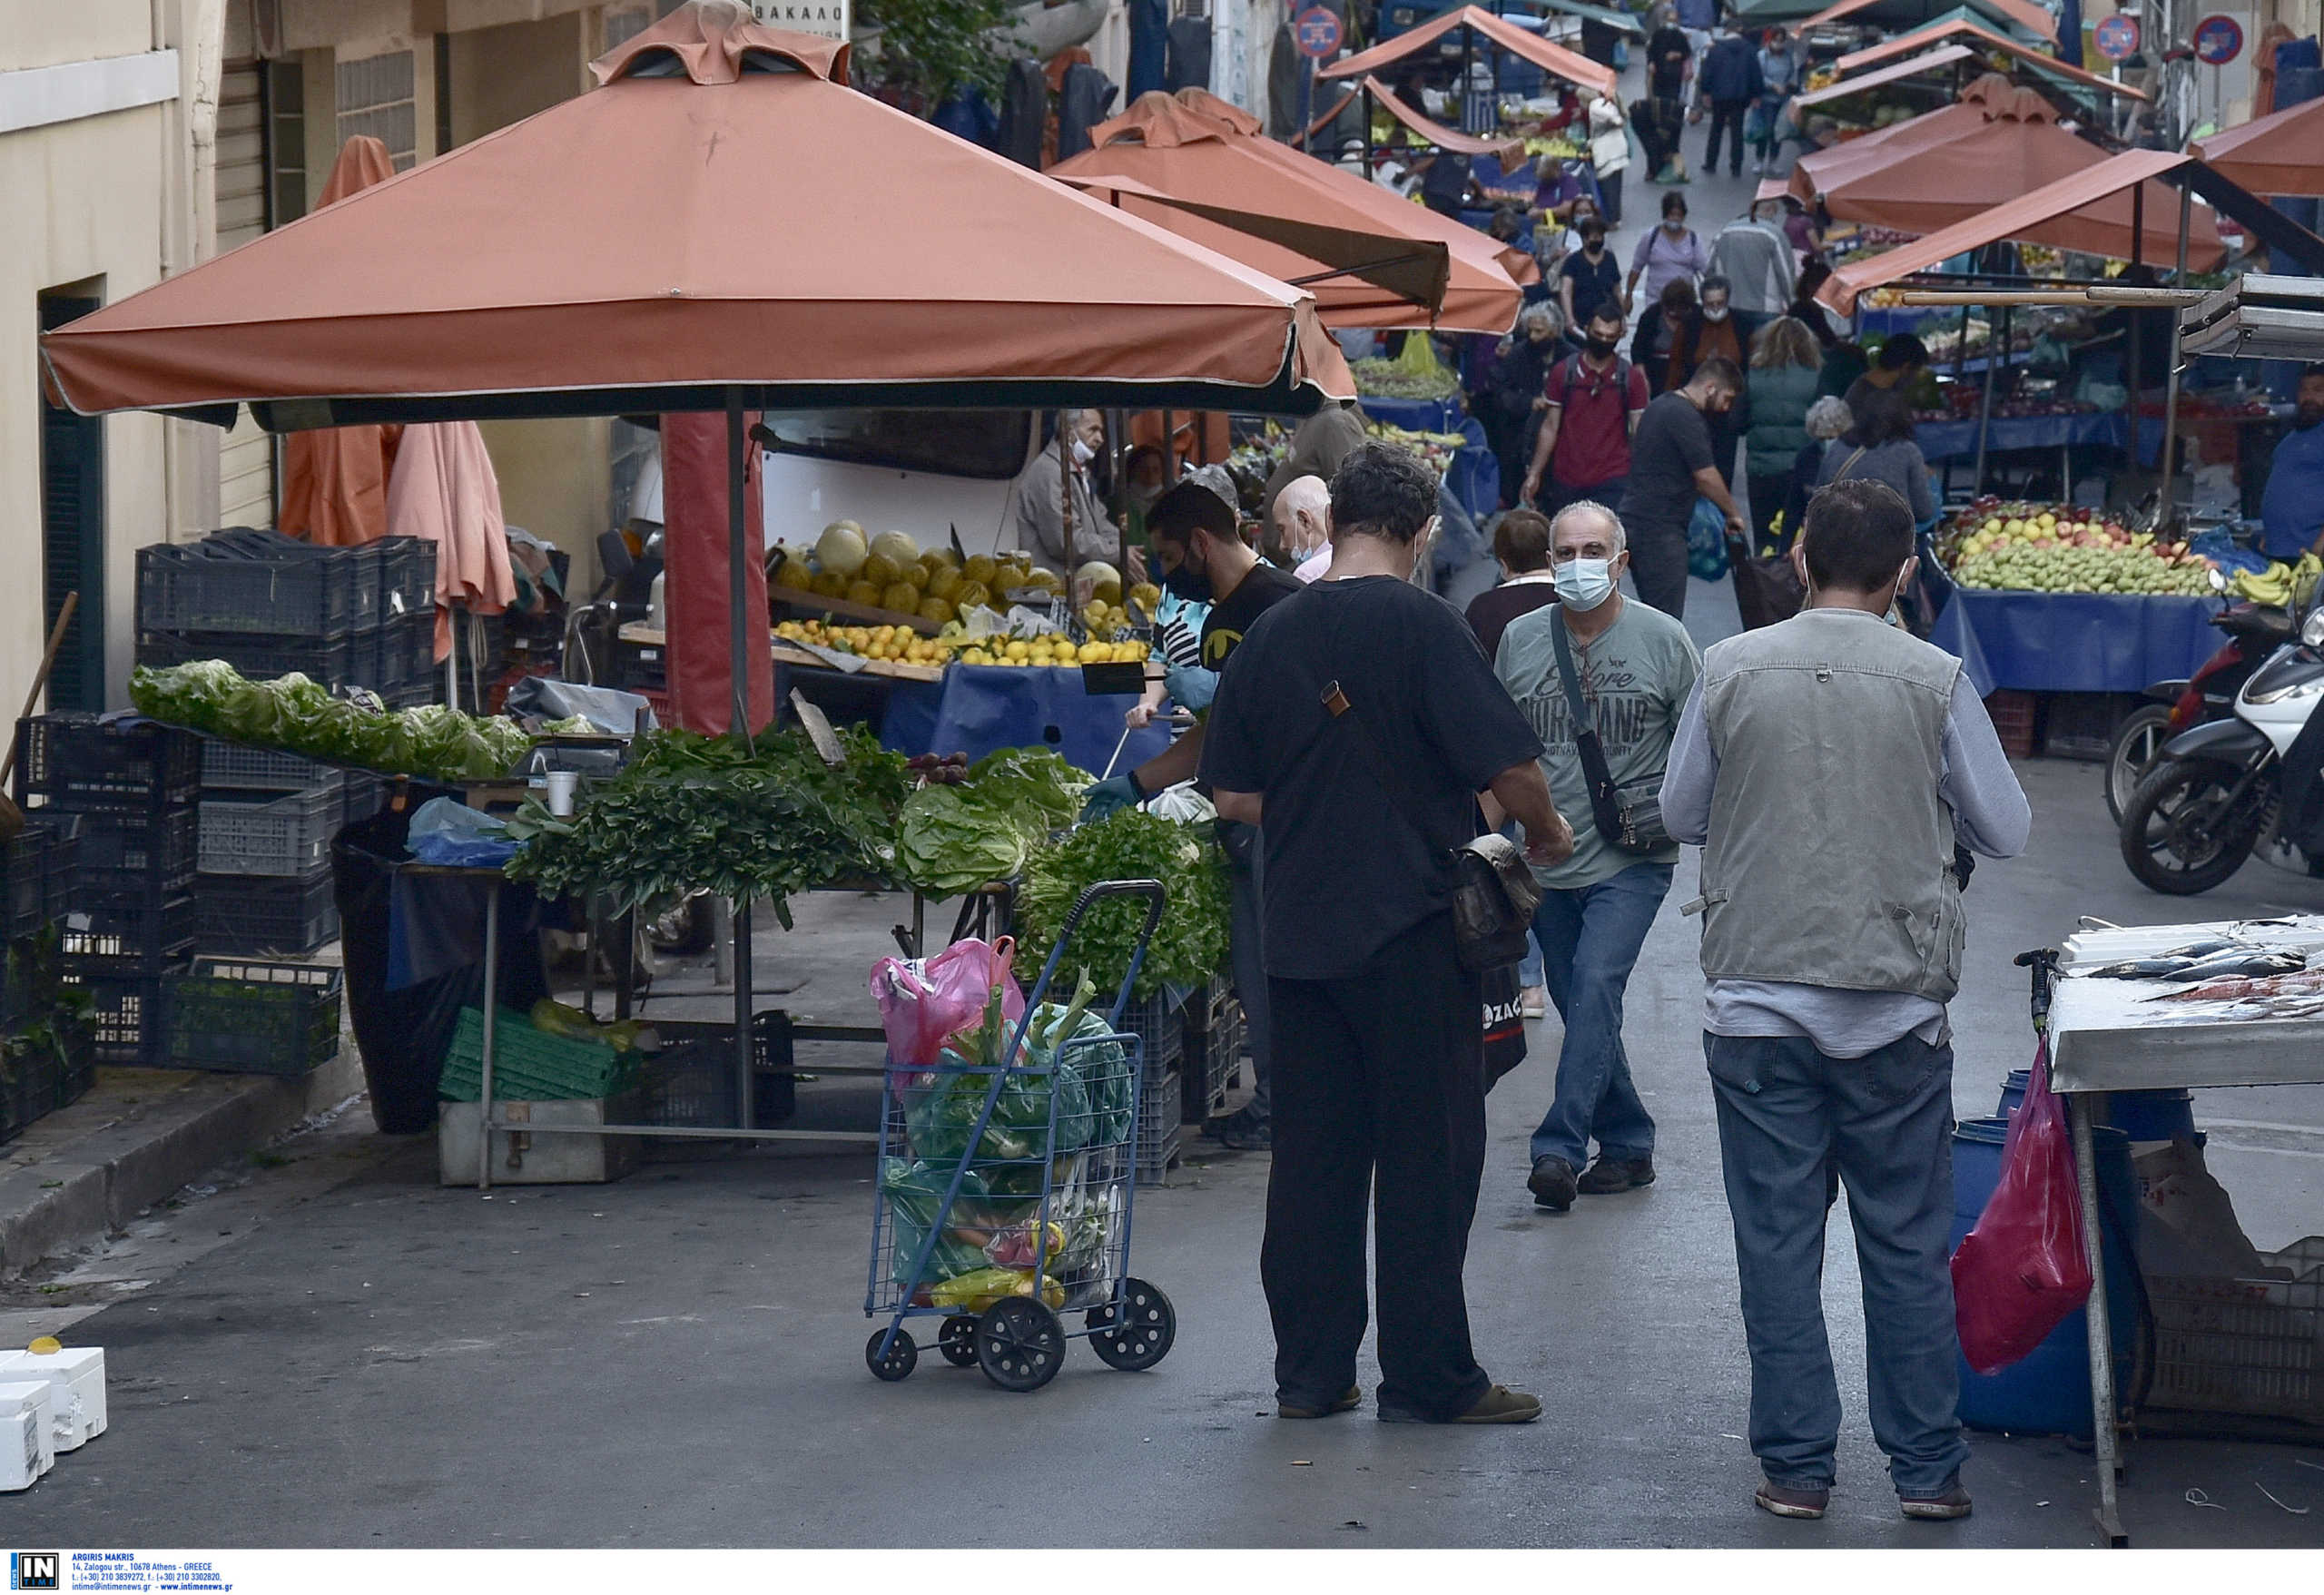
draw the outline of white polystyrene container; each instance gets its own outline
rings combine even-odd
[[[5,1461],[0,1461],[0,1472],[11,1472],[28,1459],[32,1479],[36,1479],[54,1467],[53,1426],[53,1386],[46,1379],[0,1382],[0,1450],[5,1450]],[[19,1423],[27,1416],[34,1430],[28,1444],[20,1441]],[[25,1488],[25,1482],[0,1488]]]
[[[39,1438],[36,1414],[27,1407],[0,1414],[0,1492],[13,1492],[26,1490],[39,1478]]]
[[[54,1452],[70,1452],[103,1433],[107,1425],[106,1378],[103,1350],[99,1347],[68,1347],[54,1353],[17,1352],[0,1354],[0,1382],[44,1378],[54,1387],[52,1423]]]

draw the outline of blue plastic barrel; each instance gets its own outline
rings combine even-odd
[[[2086,1312],[2077,1309],[2025,1358],[1991,1376],[1978,1374],[1962,1360],[1960,1410],[1962,1423],[1974,1429],[2089,1437],[2092,1433]],[[2136,1235],[2138,1204],[2126,1134],[2107,1127],[2093,1127],[2100,1198],[2119,1222],[2105,1233],[2104,1270],[2117,1372],[2117,1388],[2135,1347],[2138,1298],[2130,1259],[2122,1255],[2122,1238]],[[1955,1247],[1973,1227],[1997,1184],[2008,1121],[1998,1117],[1966,1121],[1957,1126],[1954,1139],[1955,1222],[1951,1239]]]
[[[2109,1098],[2108,1122],[2133,1142],[2156,1142],[2196,1137],[2191,1092],[2184,1088],[2112,1092]]]
[[[2005,1123],[2021,1104],[2030,1084],[2031,1068],[2017,1068],[2010,1071],[2005,1079],[1996,1110],[1996,1116]]]

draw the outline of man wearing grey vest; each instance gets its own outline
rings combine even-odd
[[[1912,511],[1885,483],[1846,480],[1811,499],[1794,556],[1808,590],[1795,618],[1714,645],[1682,720],[1660,793],[1666,827],[1680,841],[1701,845],[1700,897],[1685,911],[1702,913],[1707,1039],[1753,1377],[1748,1438],[1765,1475],[1756,1502],[1779,1517],[1821,1518],[1828,1503],[1841,1409],[1820,1305],[1829,1170],[1846,1186],[1865,1301],[1871,1422],[1905,1516],[1928,1520],[1967,1516],[1948,1254],[1952,1058],[1945,1003],[1958,987],[1964,931],[1955,843],[1992,858],[2014,857],[2026,845],[2031,813],[1981,702],[1955,658],[1882,621],[1915,566]]]

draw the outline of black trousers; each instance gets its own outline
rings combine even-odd
[[[1743,128],[1749,100],[1710,100],[1709,123],[1703,170],[1705,174],[1714,172],[1718,162],[1723,131],[1731,135],[1731,171],[1739,176],[1745,154]]]
[[[1689,571],[1686,527],[1666,527],[1625,519],[1633,582],[1640,601],[1676,618],[1683,618]]]
[[[1272,980],[1275,1064],[1273,1163],[1261,1269],[1275,1335],[1278,1399],[1292,1405],[1326,1406],[1356,1382],[1356,1359],[1368,1321],[1364,1273],[1367,1197],[1373,1206],[1379,1303],[1380,1403],[1438,1421],[1459,1415],[1490,1387],[1472,1354],[1462,1275],[1486,1147],[1480,983],[1456,963],[1450,913],[1436,915],[1393,939],[1356,975],[1332,980]]]
[[[1758,554],[1770,540],[1770,527],[1777,514],[1784,508],[1790,484],[1789,472],[1763,475],[1751,471],[1748,476],[1748,492],[1754,531],[1753,554]],[[1797,533],[1797,527],[1787,525],[1783,545],[1787,549]]]

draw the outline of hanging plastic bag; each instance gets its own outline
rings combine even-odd
[[[1717,581],[1725,576],[1728,568],[1727,527],[1723,513],[1707,497],[1698,497],[1687,532],[1689,575],[1704,581]]]
[[[892,1063],[915,1066],[935,1065],[947,1039],[980,1022],[994,988],[1000,988],[1003,1016],[1011,1025],[1025,1013],[1025,999],[1012,975],[1014,940],[1004,937],[990,945],[973,938],[959,941],[926,961],[883,958],[872,967],[869,989],[878,1003]]]
[[[1950,1260],[1960,1341],[1965,1358],[1977,1373],[1991,1375],[2025,1357],[2087,1299],[2093,1283],[2083,1245],[2082,1205],[2063,1103],[2049,1088],[2046,1039],[2039,1043],[2027,1094],[2009,1125],[1997,1186],[1979,1218]]]

